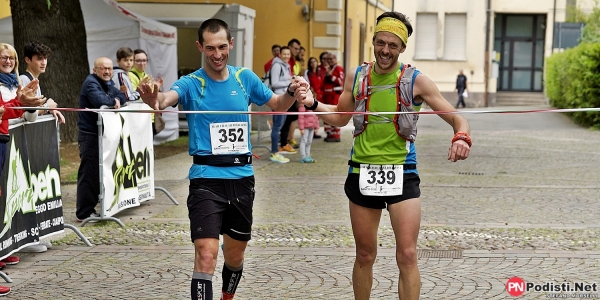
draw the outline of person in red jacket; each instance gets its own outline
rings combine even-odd
[[[17,109],[12,109],[15,107],[34,107],[41,106],[46,100],[46,98],[42,96],[36,96],[36,91],[39,86],[39,81],[36,78],[23,88],[19,87],[17,92],[17,96],[13,99],[3,99],[0,93],[0,106],[4,110],[1,117],[0,130],[0,173],[2,172],[6,155],[6,144],[10,141],[9,128],[9,119],[20,118],[25,112],[25,110]]]
[[[315,57],[310,57],[308,61],[307,68],[304,75],[305,80],[310,83],[310,87],[313,94],[317,99],[323,99],[323,86],[324,76],[326,72],[324,69],[321,73],[319,63]],[[314,132],[313,138],[317,138],[318,139],[322,137],[318,132],[319,128],[317,127]]]
[[[338,100],[343,90],[344,78],[344,71],[343,67],[337,64],[336,54],[330,53],[327,55],[329,67],[325,75],[323,86],[323,102],[327,104],[336,105],[338,104]],[[326,142],[340,142],[340,128],[326,123],[324,125],[327,136],[324,140]]]
[[[329,68],[328,56],[329,54],[326,50],[319,55],[319,59],[320,63],[318,67],[318,71],[321,77],[324,78]]]
[[[273,59],[276,57],[280,57],[281,50],[281,46],[277,44],[274,44],[272,47],[272,53],[273,57],[268,61],[266,62],[264,66],[264,70],[265,74],[271,69]]]
[[[7,144],[10,140],[9,129],[9,119],[18,118],[22,116],[25,112],[25,110],[13,109],[15,107],[34,107],[42,105],[45,101],[44,96],[36,96],[36,92],[39,86],[39,80],[35,79],[23,88],[19,87],[17,91],[17,96],[13,99],[7,99],[5,102],[0,93],[0,114],[1,118],[0,129],[0,173],[2,173],[6,159],[7,151]],[[7,286],[0,286],[0,297],[10,293],[11,288]],[[5,266],[5,262],[0,262],[0,270]]]

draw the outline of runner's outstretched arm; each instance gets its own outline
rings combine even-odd
[[[452,112],[457,111],[441,94],[433,81],[423,74],[419,74],[415,79],[414,92],[414,97],[416,102],[424,102],[435,111],[446,112]],[[467,121],[462,115],[455,113],[442,113],[438,116],[446,121],[450,125],[451,125],[455,134],[464,135],[470,137],[470,129]],[[465,140],[459,139],[453,142],[452,142],[448,152],[448,160],[454,162],[466,159],[470,153],[470,146]]]
[[[340,96],[337,106],[335,105],[330,105],[322,103],[319,103],[314,111],[319,112],[332,112],[333,114],[319,115],[320,118],[325,122],[334,126],[341,127],[347,125],[353,115],[349,114],[335,114],[337,112],[354,112],[354,98],[352,92],[353,87],[354,83],[354,75],[357,69],[354,69],[347,73],[349,74],[345,79],[343,92]]]
[[[274,111],[285,112],[294,104],[295,100],[302,104],[308,96],[306,92],[306,87],[308,87],[308,84],[304,78],[300,76],[295,76],[292,81],[290,87],[289,85],[288,91],[293,93],[295,95],[292,96],[286,92],[286,93],[279,95],[273,94],[272,98],[265,104]]]
[[[151,107],[156,110],[161,110],[167,107],[172,106],[177,104],[179,96],[177,92],[170,90],[166,92],[158,92],[159,88],[158,84],[154,84],[154,89],[149,83],[143,83],[138,86],[137,90],[140,94],[140,98],[147,104]]]

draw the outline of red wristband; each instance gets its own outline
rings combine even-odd
[[[454,136],[451,143],[453,143],[458,140],[464,140],[468,145],[470,147],[472,146],[472,142],[471,138],[469,134],[465,132],[457,132]]]

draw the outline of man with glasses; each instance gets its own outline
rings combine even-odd
[[[161,77],[155,78],[145,72],[148,64],[148,57],[145,51],[141,49],[135,49],[134,52],[134,62],[133,66],[129,72],[129,77],[133,86],[133,90],[137,89],[138,86],[147,83],[154,87],[155,83],[160,91],[163,84],[163,80]],[[164,120],[160,114],[152,114],[151,117],[153,135],[155,135],[161,131],[164,127]],[[157,128],[156,124],[161,124],[162,128]],[[159,122],[155,122],[158,117]]]
[[[129,76],[133,86],[134,91],[140,83],[140,81],[146,81],[152,85],[156,83],[160,89],[163,83],[163,79],[161,77],[153,79],[151,75],[146,73],[145,71],[148,65],[148,56],[144,50],[140,49],[136,49],[134,52],[134,62],[133,66],[129,72]]]
[[[79,130],[78,141],[79,153],[81,161],[78,172],[76,213],[77,221],[80,222],[89,217],[98,217],[95,208],[99,200],[100,187],[99,168],[98,126],[97,123],[98,118],[97,113],[91,112],[79,112],[78,126]],[[112,80],[113,72],[113,62],[110,58],[104,57],[99,57],[94,64],[94,73],[87,76],[82,86],[79,99],[79,108],[99,108],[104,105],[117,109],[126,103],[127,99],[126,95],[117,88]]]

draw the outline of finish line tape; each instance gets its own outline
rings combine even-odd
[[[264,111],[188,111],[166,110],[130,110],[125,108],[117,109],[92,109],[70,108],[56,108],[52,110],[71,112],[108,112],[131,113],[156,113],[179,114],[198,114],[221,115],[229,114],[230,115],[246,114],[253,115],[300,115],[304,114],[327,115],[331,114],[354,115],[395,115],[408,114],[429,115],[452,114],[488,114],[492,113],[507,114],[542,113],[561,113],[584,112],[599,112],[600,108],[582,108],[560,109],[526,109],[522,110],[510,109],[488,110],[473,110],[451,111],[438,111],[428,110],[416,112],[328,112],[286,112]],[[8,107],[12,109],[29,110],[48,110],[47,108],[35,107]]]

